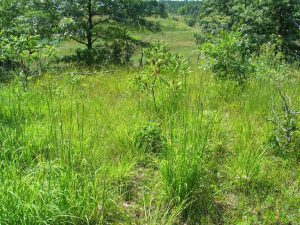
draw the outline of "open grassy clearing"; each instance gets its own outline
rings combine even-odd
[[[215,80],[210,72],[198,68],[191,59],[192,71],[186,78],[184,94],[180,96],[170,96],[163,87],[158,90],[158,112],[154,109],[151,101],[132,88],[132,78],[141,71],[135,68],[120,68],[107,72],[98,71],[92,76],[79,76],[73,68],[60,73],[50,72],[30,82],[29,91],[25,92],[17,81],[0,85],[0,147],[1,151],[0,198],[0,224],[168,224],[299,224],[300,218],[300,167],[294,155],[282,156],[271,147],[270,140],[274,130],[268,119],[271,115],[272,96],[275,102],[280,102],[277,87],[271,80],[251,78],[243,90],[234,83]],[[182,52],[187,58],[194,57],[196,47],[193,41],[194,29],[184,25],[182,21],[176,22],[169,19],[163,21],[164,32],[156,34],[139,34],[143,40],[166,40],[174,51]],[[292,75],[281,84],[296,106],[300,107],[300,86],[299,71],[293,70]],[[164,143],[155,153],[139,147],[140,137],[153,136]],[[68,42],[60,49],[65,53],[69,51]],[[179,29],[173,29],[174,22]]]
[[[148,32],[139,34],[138,33],[137,38],[145,41],[150,43],[154,43],[156,41],[163,41],[167,42],[173,51],[179,53],[183,54],[194,63],[197,59],[197,48],[195,48],[195,40],[194,35],[197,31],[197,29],[192,27],[187,26],[185,22],[183,17],[179,16],[171,16],[170,14],[169,18],[165,19],[154,18],[153,20],[160,23],[161,25],[162,32],[156,33],[152,33]],[[176,20],[172,19],[176,17]],[[136,55],[140,54],[138,52]]]
[[[197,31],[197,28],[190,27],[184,22],[184,18],[180,16],[175,16],[176,20],[173,19],[173,16],[170,15],[167,19],[156,18],[152,18],[153,21],[160,23],[162,31],[160,32],[154,33],[147,31],[134,34],[134,38],[138,40],[142,40],[149,43],[153,43],[157,41],[163,41],[167,42],[173,51],[182,54],[186,57],[191,60],[191,63],[195,63],[198,55],[194,35]],[[76,48],[83,48],[84,46],[74,41],[71,40],[61,43],[59,47],[59,55],[62,56],[74,54]],[[137,49],[133,57],[133,61],[134,65],[138,65],[139,60],[141,56],[141,49]]]

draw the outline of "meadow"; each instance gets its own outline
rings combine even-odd
[[[161,19],[163,32],[154,34],[146,33],[137,34],[141,39],[149,41],[164,40],[169,43],[172,52],[179,52],[189,60],[190,72],[183,78],[183,89],[180,95],[172,95],[160,85],[156,91],[157,98],[155,108],[149,98],[133,88],[132,79],[142,71],[137,66],[110,68],[106,70],[80,70],[70,67],[59,70],[50,70],[41,76],[30,80],[28,90],[24,90],[18,79],[0,85],[0,224],[146,224],[150,225],[193,224],[300,224],[300,189],[299,144],[295,150],[284,154],[273,145],[274,125],[269,119],[274,117],[272,109],[282,110],[282,99],[278,92],[278,83],[290,99],[294,108],[300,110],[300,70],[291,66],[285,80],[278,81],[267,77],[251,77],[242,89],[234,82],[215,79],[211,71],[202,67],[197,63],[198,51],[193,36],[195,29],[187,26],[182,20],[177,21],[169,19]],[[68,54],[71,42],[60,45],[61,54]],[[140,53],[136,52],[133,65],[137,64]]]

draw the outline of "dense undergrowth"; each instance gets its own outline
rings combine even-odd
[[[0,201],[0,224],[181,224],[191,224],[297,224],[300,220],[299,215],[299,163],[295,154],[279,154],[271,142],[274,129],[268,118],[272,117],[271,102],[280,103],[281,99],[276,86],[271,79],[250,78],[243,90],[232,81],[216,81],[208,72],[195,67],[186,78],[185,89],[181,95],[170,96],[168,90],[162,86],[157,87],[157,109],[143,94],[132,88],[132,79],[140,71],[120,69],[108,74],[99,72],[96,76],[82,76],[66,71],[59,75],[50,73],[30,82],[28,91],[24,91],[18,81],[0,85],[0,146],[1,150]],[[299,73],[295,71],[288,80],[282,81],[282,87],[293,100],[295,105],[299,105]]]

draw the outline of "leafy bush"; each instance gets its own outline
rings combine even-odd
[[[28,89],[27,88],[28,79],[35,74],[39,74],[47,68],[53,62],[56,57],[56,49],[52,46],[41,44],[38,36],[29,36],[21,35],[20,37],[3,35],[0,39],[0,69],[2,68],[4,75],[14,70],[13,74],[18,76],[24,87],[24,89]]]
[[[207,42],[200,46],[200,50],[203,55],[203,59],[210,69],[211,68],[218,78],[226,80],[232,80],[236,81],[240,84],[243,84],[249,77],[249,76],[253,70],[253,67],[251,62],[251,58],[247,52],[245,48],[243,40],[241,34],[237,32],[225,33],[227,32],[223,32],[218,35],[209,42]]]
[[[170,95],[176,95],[182,92],[182,87],[185,76],[189,73],[189,69],[188,62],[180,55],[172,53],[170,49],[166,43],[158,42],[149,48],[144,50],[144,54],[146,58],[145,66],[143,72],[134,77],[133,82],[134,86],[141,92],[144,93],[152,98],[156,111],[158,111],[157,100],[156,92],[158,87],[162,87],[168,91]]]
[[[179,20],[177,17],[173,16],[172,19],[172,20],[176,21],[180,21]]]
[[[228,30],[229,28],[228,24],[230,23],[230,18],[225,16],[213,15],[215,16],[211,16],[202,18],[200,22],[201,32],[195,34],[196,42],[198,44],[202,44],[206,42],[212,37],[218,35],[225,30]]]
[[[76,51],[76,55],[73,59],[77,61],[77,63],[83,63],[88,65],[99,64],[103,64],[108,60],[110,53],[108,48],[104,47],[97,46],[96,48],[90,49],[84,48],[86,49],[77,49]]]
[[[262,79],[271,78],[272,81],[275,81],[282,80],[288,75],[289,71],[290,71],[286,62],[284,54],[278,50],[277,46],[269,43],[265,45],[261,46],[259,56],[254,57],[253,60],[253,65],[255,69],[255,74],[257,78]]]
[[[150,122],[145,126],[140,128],[137,132],[135,136],[135,140],[134,146],[135,144],[136,149],[146,151],[144,152],[156,153],[160,153],[165,148],[166,142],[166,138],[162,135],[162,130],[158,124],[154,122]]]
[[[190,18],[186,20],[186,24],[191,27],[195,26],[196,22],[196,19],[192,18]]]
[[[76,54],[71,56],[66,56],[62,58],[63,63],[64,62],[73,62],[78,64],[79,65],[104,65],[108,64],[121,65],[127,63],[130,59],[133,53],[133,46],[130,44],[126,45],[125,43],[119,42],[115,42],[111,43],[107,43],[103,45],[97,45],[92,48],[94,49],[90,49],[86,48],[82,49],[80,48],[76,49]]]

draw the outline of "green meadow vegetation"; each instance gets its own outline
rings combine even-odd
[[[91,224],[191,225],[202,224],[291,224],[300,224],[300,79],[299,60],[294,58],[285,51],[279,47],[293,45],[292,38],[267,42],[254,47],[251,38],[244,43],[245,32],[231,28],[204,36],[206,30],[211,28],[207,23],[207,17],[199,16],[206,23],[189,26],[183,15],[173,14],[165,17],[164,13],[154,11],[163,17],[133,16],[147,25],[151,25],[152,29],[138,30],[131,24],[126,36],[111,36],[105,47],[86,48],[76,42],[77,36],[47,45],[38,39],[50,40],[46,31],[42,36],[27,36],[2,27],[0,45],[0,224]],[[123,34],[123,22],[116,19],[105,28],[115,30],[115,35]],[[16,6],[7,4],[0,3],[0,10]],[[109,52],[116,45],[115,39],[125,44]],[[217,20],[222,23],[229,18],[218,16]],[[125,63],[128,52],[132,53],[130,62]],[[160,27],[160,31],[152,32],[153,25]],[[96,64],[89,64],[87,59],[93,59]]]

